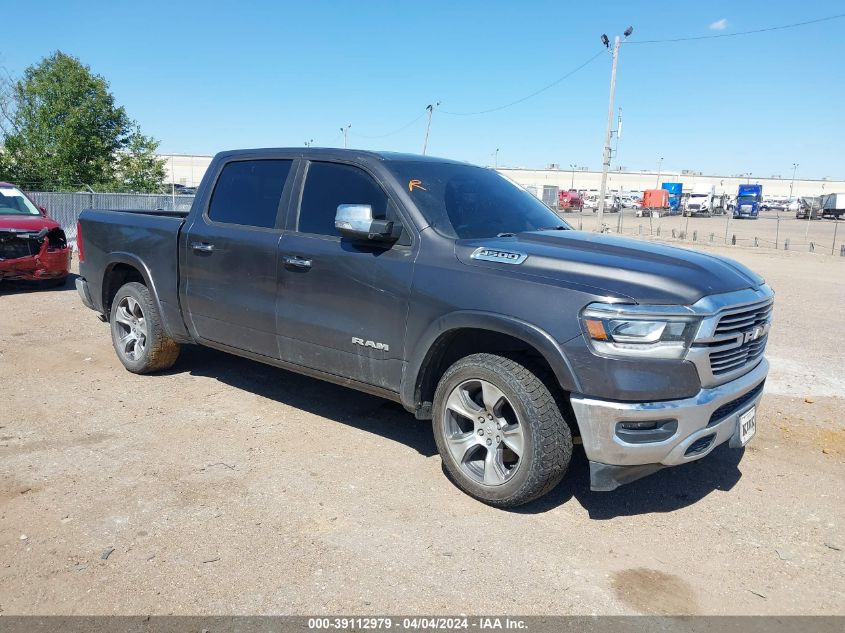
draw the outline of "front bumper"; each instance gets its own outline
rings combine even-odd
[[[610,490],[667,466],[672,466],[700,459],[736,435],[739,416],[758,404],[762,394],[762,387],[768,372],[768,362],[763,358],[751,371],[730,382],[710,388],[703,388],[693,397],[679,400],[645,403],[614,402],[573,394],[571,401],[578,424],[585,452],[591,463],[591,488],[595,490]],[[669,438],[658,441],[631,443],[622,440],[617,434],[617,425],[621,422],[656,422],[662,424],[677,424],[677,429]],[[731,445],[738,445],[738,440],[734,440]]]
[[[62,248],[48,249],[45,241],[45,245],[37,255],[11,259],[0,259],[0,279],[35,281],[61,278],[67,276],[70,266],[72,250],[70,247]]]

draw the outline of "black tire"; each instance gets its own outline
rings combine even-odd
[[[483,353],[467,356],[457,361],[443,375],[436,390],[433,407],[433,428],[436,442],[446,473],[456,486],[474,498],[493,506],[505,508],[518,506],[529,502],[551,491],[565,475],[572,453],[572,434],[554,397],[541,378],[543,371],[530,369],[530,364],[497,355]],[[504,482],[497,485],[487,485],[471,477],[452,455],[448,446],[446,399],[459,387],[474,380],[487,381],[499,389],[516,415],[523,434],[523,450],[515,470]],[[551,374],[548,379],[555,380]]]
[[[176,362],[180,351],[180,345],[167,336],[161,322],[161,317],[147,287],[139,282],[130,282],[120,288],[113,299],[110,312],[110,326],[114,349],[120,361],[128,371],[138,374],[144,374],[168,369]],[[145,330],[143,345],[134,346],[134,354],[128,353],[122,339],[126,328],[131,326],[124,325],[118,314],[125,302],[130,303],[135,300],[143,320],[143,327],[136,331]]]

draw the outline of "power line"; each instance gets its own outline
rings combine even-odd
[[[408,123],[397,129],[391,132],[385,134],[377,135],[367,135],[356,133],[350,133],[354,136],[370,139],[378,139],[388,137],[403,131],[411,126],[425,116],[427,111],[423,110],[418,116]]]
[[[526,101],[548,90],[564,81],[588,65],[607,51],[601,49],[600,51],[572,70],[549,84],[517,100],[495,107],[479,111],[469,112],[455,112],[438,109],[439,113],[456,116],[472,116],[490,113],[502,110]]]
[[[697,36],[649,40],[634,40],[624,43],[627,45],[633,45],[680,42],[689,41],[714,39],[735,37],[774,31],[788,29],[844,18],[845,13],[843,13],[812,20],[770,27],[729,33],[714,34]]]

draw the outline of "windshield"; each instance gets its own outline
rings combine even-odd
[[[420,161],[387,161],[386,166],[409,191],[411,197],[427,220],[438,233],[454,239],[488,238],[499,235],[559,227],[570,228],[566,223],[535,197],[493,170],[469,165]]]
[[[757,201],[757,197],[752,195],[743,195],[738,197],[737,202],[740,204],[749,204],[753,203]]]
[[[40,211],[21,191],[14,187],[4,186],[0,186],[0,214],[29,215],[40,215]]]

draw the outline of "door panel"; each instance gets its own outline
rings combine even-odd
[[[280,233],[273,231],[259,231],[226,225],[213,225],[197,222],[190,228],[187,238],[188,242],[186,280],[186,316],[193,334],[197,339],[214,342],[272,357],[278,358],[278,349],[275,338],[275,307],[277,283],[277,256]],[[195,250],[193,244],[213,246],[211,252]]]
[[[280,354],[283,360],[396,391],[401,383],[403,350],[415,251],[407,231],[396,245],[378,245],[339,237],[334,230],[334,215],[339,204],[370,204],[376,217],[402,222],[395,205],[388,205],[388,197],[381,186],[370,174],[355,166],[340,163],[312,162],[307,165],[301,199],[290,206],[297,216],[293,231],[287,231],[279,242],[277,324]]]
[[[362,247],[341,239],[286,233],[280,241],[279,297],[277,307],[280,355],[284,360],[393,390],[399,389],[409,295],[412,277],[412,252],[410,248],[396,246],[387,250]],[[282,257],[290,255],[312,260],[310,270],[296,269],[284,263]]]
[[[185,229],[184,247],[184,300],[186,322],[193,336],[200,341],[221,344],[278,359],[276,335],[277,258],[281,229],[277,228],[287,209],[288,189],[286,185],[293,166],[293,160],[238,160],[223,164],[207,209]]]

